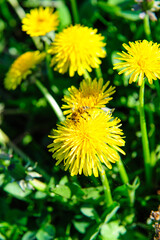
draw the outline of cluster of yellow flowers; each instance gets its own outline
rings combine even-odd
[[[120,150],[120,146],[124,146],[125,142],[123,139],[123,133],[120,128],[121,124],[119,118],[113,118],[111,112],[105,106],[111,99],[111,95],[115,92],[114,87],[111,86],[106,90],[110,82],[108,82],[103,86],[103,79],[95,80],[82,80],[79,90],[73,86],[69,90],[70,95],[63,98],[66,103],[67,104],[62,107],[68,110],[64,114],[68,114],[66,120],[59,125],[57,130],[54,130],[54,135],[49,137],[54,139],[53,143],[48,146],[53,154],[53,159],[54,157],[57,161],[56,165],[63,161],[65,166],[65,170],[69,169],[72,176],[83,173],[87,176],[93,173],[97,178],[98,174],[98,170],[103,173],[103,169],[101,163],[104,163],[108,168],[112,169],[111,163],[114,163],[119,160],[119,156],[117,152],[118,151],[125,155],[124,150]]]
[[[101,34],[97,34],[97,29],[87,28],[89,27],[78,25],[68,27],[61,32],[57,33],[54,40],[49,49],[48,53],[53,55],[51,66],[55,66],[54,70],[62,74],[66,73],[69,69],[69,76],[73,77],[76,71],[80,76],[86,73],[86,71],[91,72],[93,68],[98,68],[101,63],[100,58],[104,58],[106,55],[106,51],[103,47],[107,44],[103,42],[104,38]],[[141,85],[145,76],[151,85],[154,79],[160,78],[160,53],[159,44],[146,40],[134,42],[129,42],[129,47],[126,43],[122,45],[128,52],[117,53],[122,57],[116,58],[122,61],[118,63],[114,64],[114,69],[124,68],[118,73],[120,74],[125,72],[126,75],[130,75],[129,83],[136,82],[138,78],[138,85]],[[53,9],[48,7],[44,8],[40,7],[41,8],[31,10],[22,21],[22,30],[27,32],[32,37],[37,37],[44,36],[49,32],[57,30],[59,24],[58,13],[56,12],[53,13]],[[44,53],[37,58],[38,51],[34,53],[28,52],[19,57],[11,67],[8,74],[6,75],[5,86],[8,89],[15,89],[26,76],[30,73],[32,68],[33,68],[44,59]]]
[[[59,125],[57,130],[54,130],[53,143],[48,146],[58,164],[63,161],[66,171],[69,167],[72,176],[82,172],[87,176],[93,174],[98,177],[98,170],[103,173],[102,162],[110,169],[112,164],[119,159],[118,151],[124,154],[126,153],[119,147],[124,146],[123,133],[120,128],[121,124],[119,118],[113,118],[111,111],[106,108],[106,104],[112,99],[111,95],[115,92],[115,88],[111,86],[108,89],[109,81],[103,87],[103,79],[92,79],[82,80],[79,90],[73,86],[68,89],[70,95],[63,98],[65,104],[61,107],[65,109],[64,114],[67,115],[66,120]],[[104,39],[102,35],[97,33],[97,29],[90,28],[76,24],[78,25],[68,27],[55,35],[55,38],[48,51],[48,54],[52,54],[51,66],[54,66],[54,70],[63,74],[69,71],[69,76],[73,77],[77,71],[79,76],[83,75],[87,72],[91,72],[93,68],[98,68],[101,63],[100,58],[104,58],[106,54]],[[123,45],[127,52],[117,53],[121,56],[118,59],[122,61],[115,64],[114,69],[122,68],[119,74],[124,73],[130,76],[129,83],[138,81],[138,85],[141,85],[146,76],[150,84],[155,80],[160,77],[160,52],[159,45],[151,41],[143,40],[144,41],[129,42],[129,46],[125,44]],[[22,30],[27,32],[31,37],[37,37],[44,36],[48,33],[57,29],[59,22],[57,12],[53,13],[53,9],[41,7],[30,11],[22,21]],[[20,56],[12,65],[6,76],[4,83],[7,89],[14,89],[22,82],[20,81],[30,74],[32,69],[45,58],[45,54],[38,51],[34,52],[28,52]]]

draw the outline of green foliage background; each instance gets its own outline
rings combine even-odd
[[[116,87],[116,92],[108,107],[115,108],[114,116],[118,116],[122,121],[122,128],[126,137],[126,145],[124,149],[126,156],[122,158],[131,183],[130,188],[135,198],[134,206],[130,207],[127,194],[127,188],[121,181],[117,165],[115,164],[112,170],[106,170],[112,191],[114,205],[106,209],[103,188],[99,178],[80,176],[71,177],[69,173],[64,171],[62,166],[55,166],[55,162],[47,150],[47,146],[51,141],[48,136],[58,121],[50,106],[34,83],[34,78],[37,78],[47,87],[61,107],[63,95],[67,93],[67,88],[73,85],[79,87],[82,78],[77,75],[73,78],[69,78],[68,73],[63,75],[54,71],[54,82],[49,82],[45,61],[40,65],[33,74],[14,91],[7,91],[3,85],[3,79],[13,61],[20,55],[27,51],[36,49],[33,40],[21,30],[21,20],[17,13],[17,8],[12,0],[0,0],[0,74],[1,78],[0,85],[0,121],[2,132],[0,132],[0,216],[0,239],[4,240],[8,239],[13,240],[44,240],[55,239],[59,240],[80,239],[87,240],[91,239],[110,240],[120,239],[125,240],[142,240],[153,239],[154,231],[149,217],[151,210],[157,210],[160,198],[158,194],[160,183],[160,166],[159,162],[160,154],[160,148],[159,121],[160,117],[159,106],[159,100],[155,85],[146,85],[145,96],[145,107],[151,152],[157,156],[153,176],[152,190],[147,191],[145,184],[142,148],[141,143],[141,135],[139,123],[138,98],[139,87],[135,84],[128,85],[128,78],[118,74],[113,69],[114,58],[117,51],[122,51],[122,44],[131,41],[146,39],[142,20],[140,20],[138,11],[130,11],[135,1],[129,0],[110,0],[106,1],[86,0],[77,1],[80,23],[87,26],[95,28],[105,37],[107,44],[107,57],[103,59],[101,67],[105,81],[110,80],[112,85]],[[57,31],[61,31],[64,27],[74,23],[74,18],[71,6],[71,1],[51,1],[29,0],[23,1],[19,0],[18,2],[25,12],[29,12],[31,8],[55,4],[58,8],[61,23]],[[156,12],[158,21],[151,23],[152,37],[154,42],[160,43],[160,13]],[[27,177],[30,173],[36,178],[40,173],[39,185],[31,189],[27,184],[24,191],[19,186],[23,179],[28,183]],[[94,69],[90,76],[95,79]]]

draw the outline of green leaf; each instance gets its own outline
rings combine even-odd
[[[131,21],[135,21],[140,20],[139,16],[139,12],[127,11],[119,11],[119,13],[117,15],[120,17],[122,17]]]
[[[120,7],[119,7],[115,5],[104,2],[98,2],[97,5],[99,7],[104,11],[108,13],[117,14],[119,11],[120,13]]]
[[[35,238],[35,232],[27,231],[29,232],[27,232],[23,235],[22,240],[32,240],[33,239],[34,240]]]
[[[127,229],[127,231],[123,236],[123,240],[148,240],[148,236],[146,236],[139,232],[135,231],[135,229],[131,230]]]
[[[34,195],[34,199],[45,199],[47,195],[46,193],[40,191],[36,191]]]
[[[90,238],[90,240],[96,240],[99,233],[99,231],[96,231]]]
[[[74,182],[73,183],[71,182],[72,183],[67,183],[67,185],[70,189],[71,191],[71,195],[73,196],[77,196],[75,197],[80,198],[85,194],[81,186]]]
[[[5,174],[1,173],[3,174],[0,174],[0,186],[2,186],[4,182],[5,178]]]
[[[92,240],[96,240],[99,233],[100,227],[100,223],[97,224],[97,223],[93,225],[92,225],[87,228],[87,231],[84,238],[82,239],[85,240],[89,240],[87,239]]]
[[[125,185],[121,185],[123,186],[119,186],[115,189],[114,190],[113,194],[114,192],[114,195],[118,196],[117,195],[128,197],[128,193],[127,186]]]
[[[9,183],[4,187],[4,191],[5,191],[12,195],[16,198],[23,200],[27,200],[25,199],[31,192],[31,190],[27,189],[24,190],[26,191],[22,191],[22,190],[19,186],[17,182],[11,182],[13,183]]]
[[[73,223],[74,227],[78,230],[77,231],[83,234],[86,232],[86,228],[90,225],[89,224],[88,222],[81,222],[74,220],[73,219]]]
[[[69,177],[65,176],[64,177],[63,176],[59,182],[60,185],[66,185],[67,182],[68,184],[68,178]]]
[[[128,184],[126,185],[129,190],[134,190],[135,191],[140,185],[140,180],[138,176],[137,176],[134,181],[132,185],[130,184]]]
[[[69,189],[70,188],[65,185],[56,185],[56,187],[51,190],[53,192],[58,195],[59,195],[65,198],[70,198],[71,196],[71,190]]]
[[[84,215],[90,218],[94,219],[95,217],[95,211],[93,207],[94,206],[89,205],[85,205],[81,207],[80,210]]]
[[[120,207],[119,203],[118,202],[115,202],[106,210],[105,214],[106,214],[105,218],[104,223],[108,223],[116,213]]]
[[[63,1],[58,1],[57,7],[59,15],[60,24],[59,29],[61,30],[65,27],[71,24],[72,22],[72,21],[69,9],[68,8]]]
[[[94,199],[95,200],[101,197],[101,192],[103,192],[103,187],[102,186],[98,187],[94,188],[96,187],[84,188],[83,189],[83,190],[85,194],[85,199],[92,199],[93,200]]]
[[[0,240],[6,240],[5,236],[0,233]]]
[[[36,235],[37,240],[49,240],[54,239],[55,233],[55,229],[52,225],[48,224],[44,227],[45,228],[39,230]]]
[[[113,0],[115,1],[111,0],[108,0],[107,2],[108,4],[117,5],[124,4],[125,3],[126,4],[131,2],[131,0]]]
[[[120,224],[119,220],[118,220],[105,224],[107,223],[103,224],[103,226],[101,228],[100,232],[103,238],[103,240],[116,240],[121,239],[120,236],[124,234],[126,231],[125,227],[121,225],[118,224]]]
[[[132,5],[130,1],[123,0],[119,1],[111,1],[113,0],[106,2],[101,1],[97,3],[97,6],[101,8],[104,12],[111,14],[117,15],[118,17],[122,17],[129,20],[134,21],[136,21],[140,19],[139,16],[139,12],[137,11],[132,11],[130,10]]]
[[[87,0],[89,1],[84,1],[84,3],[82,3],[82,4],[79,11],[80,19],[82,19],[82,23],[88,25],[89,23],[93,23],[92,24],[97,20],[97,16],[98,8],[92,4],[92,0]],[[89,12],[88,10],[89,8]]]

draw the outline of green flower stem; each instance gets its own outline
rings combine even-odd
[[[48,45],[47,41],[45,41],[45,45],[46,59],[46,64],[48,76],[50,83],[51,86],[53,84],[54,76],[52,68],[50,66],[51,60],[51,56],[52,55],[48,54],[49,44]]]
[[[21,6],[20,6],[18,1],[16,0],[8,0],[8,1],[15,11],[21,20],[25,17],[25,12]]]
[[[147,40],[151,40],[152,39],[151,34],[151,29],[150,28],[149,17],[147,13],[146,14],[144,18],[144,29],[146,36]]]
[[[125,185],[129,184],[129,180],[126,170],[122,161],[121,158],[120,158],[118,162],[117,163],[117,164],[119,171],[121,179],[124,185],[125,183]],[[128,195],[130,203],[130,206],[133,207],[135,199],[133,192],[134,191],[132,191],[128,189]]]
[[[60,121],[64,121],[65,119],[65,118],[61,109],[55,100],[48,91],[43,85],[40,81],[36,80],[36,82],[35,82],[37,86],[44,96],[52,108],[56,115],[59,120]]]
[[[95,68],[96,75],[97,79],[103,78],[102,71],[101,72],[101,67],[100,66],[97,68]]]
[[[159,80],[158,78],[155,82],[155,86],[156,86],[157,93],[159,100],[159,109],[160,107],[160,87]]]
[[[70,0],[71,4],[72,11],[73,15],[74,23],[77,24],[79,23],[79,16],[78,11],[77,4],[76,0]]]
[[[148,133],[148,135],[150,142],[150,151],[151,157],[150,155],[151,159],[151,167],[153,168],[155,166],[156,162],[155,145],[156,147],[155,138],[155,130],[156,130],[154,121],[154,117],[152,104],[151,103],[148,107],[147,111],[149,120],[150,129]]]
[[[90,79],[91,79],[91,78],[88,72],[86,70],[83,75],[84,79],[87,79],[85,80]]]
[[[100,175],[104,190],[105,199],[106,201],[107,207],[111,206],[113,203],[111,192],[108,180],[106,174],[107,173],[101,173],[100,171]]]
[[[144,20],[144,29],[147,39],[148,40],[152,40],[151,31],[150,27],[150,23],[148,14],[146,14]],[[155,83],[156,88],[158,97],[159,99],[159,103],[160,101],[160,87],[159,80],[156,80]]]
[[[145,118],[144,103],[144,96],[145,82],[145,78],[144,80],[141,86],[140,85],[139,98],[139,103],[140,119],[140,123],[142,138],[142,145],[143,149],[144,161],[145,171],[146,183],[148,187],[148,189],[151,185],[151,178],[152,180],[151,172],[151,162],[150,155],[149,144],[147,132],[146,122]]]
[[[117,164],[121,178],[123,183],[125,184],[129,183],[129,179],[126,171],[122,161],[121,158],[120,158],[118,162],[117,163]]]

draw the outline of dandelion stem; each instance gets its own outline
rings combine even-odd
[[[146,14],[144,20],[144,29],[147,39],[148,40],[152,40],[151,32],[149,18],[148,14]],[[159,99],[159,103],[160,101],[160,87],[158,79],[157,81],[156,79],[155,84],[156,88],[158,97]]]
[[[77,24],[79,23],[79,16],[78,11],[77,4],[76,0],[70,0],[71,4],[72,11],[73,15],[74,23]]]
[[[95,68],[96,75],[97,79],[103,78],[102,71],[101,72],[101,67],[100,66],[97,68]]]
[[[121,158],[120,158],[118,162],[117,163],[117,164],[119,171],[121,179],[124,185],[125,183],[125,185],[129,184],[129,180],[126,170],[122,161]],[[135,198],[134,197],[133,191],[132,191],[128,189],[128,195],[130,203],[130,206],[133,207]]]
[[[15,11],[20,19],[22,20],[25,16],[25,12],[21,6],[20,6],[18,1],[16,0],[8,0],[8,1]]]
[[[91,78],[88,72],[87,73],[86,69],[83,75],[85,80],[86,79],[87,81],[87,79],[91,79]]]
[[[107,178],[106,173],[101,173],[100,171],[100,175],[104,190],[105,199],[106,201],[107,207],[111,206],[113,203],[113,201],[110,188],[109,183]]]
[[[60,121],[64,121],[65,119],[65,118],[61,109],[55,100],[48,91],[43,85],[40,81],[36,80],[36,84],[39,89],[42,93],[52,108],[56,115],[59,120]]]
[[[155,83],[155,88],[156,86],[157,93],[159,100],[159,108],[160,106],[160,87],[159,80],[156,80]]]
[[[142,138],[142,143],[144,159],[145,173],[146,179],[146,183],[149,188],[151,185],[151,168],[150,155],[149,144],[147,132],[146,122],[145,118],[144,103],[144,95],[145,83],[145,79],[140,87],[139,96],[139,103],[140,119],[140,123]]]
[[[53,84],[54,76],[52,68],[50,66],[51,58],[50,54],[48,54],[49,43],[48,45],[47,41],[45,41],[45,45],[46,57],[46,64],[48,76],[51,86]]]
[[[123,183],[125,184],[129,183],[129,179],[126,171],[122,161],[121,158],[120,158],[118,162],[117,163],[117,164],[121,178]]]
[[[146,36],[147,40],[151,40],[152,39],[151,34],[151,29],[150,28],[149,17],[147,13],[144,18],[144,29]]]
[[[152,169],[155,166],[156,162],[155,146],[155,129],[156,131],[155,126],[154,117],[152,104],[149,104],[147,110],[148,115],[149,119],[150,131],[149,129],[148,135],[150,142],[150,152],[151,156],[150,154],[151,160],[150,159],[151,164]]]

